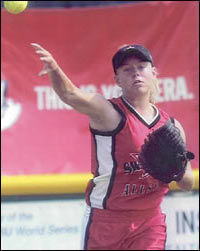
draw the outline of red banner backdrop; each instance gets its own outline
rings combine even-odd
[[[98,91],[107,98],[118,95],[119,91],[115,84],[111,61],[113,55],[120,45],[131,43],[142,44],[148,48],[152,53],[154,60],[159,72],[160,84],[160,92],[157,98],[157,105],[164,109],[181,122],[186,132],[188,148],[196,153],[196,158],[192,163],[194,168],[198,168],[199,142],[198,130],[199,126],[199,70],[198,59],[199,51],[198,2],[192,1],[164,1],[108,7],[63,9],[28,9],[21,14],[13,15],[3,10],[1,18],[1,60],[2,64],[1,91],[1,122],[2,138],[1,142],[2,160],[2,175],[66,174],[71,173],[90,173],[90,137],[87,117],[66,106],[60,101],[52,90],[48,76],[40,77],[36,76],[42,68],[42,64],[29,43],[38,43],[51,52],[63,69],[77,86],[89,91]]]

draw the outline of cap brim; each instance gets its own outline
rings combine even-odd
[[[151,58],[146,57],[142,52],[136,49],[132,48],[130,49],[129,49],[125,52],[124,53],[123,58],[122,56],[122,61],[125,60],[126,57],[131,56],[135,56],[143,60],[144,61],[148,61],[152,63],[153,62],[149,59]]]

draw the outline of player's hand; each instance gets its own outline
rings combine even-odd
[[[31,43],[31,44],[35,50],[36,53],[40,56],[40,60],[42,61],[44,65],[42,71],[39,72],[38,76],[41,76],[46,74],[57,69],[58,67],[57,63],[56,62],[50,53],[41,46],[39,44],[35,43]]]

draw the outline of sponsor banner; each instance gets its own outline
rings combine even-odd
[[[58,199],[52,200],[24,201],[2,202],[1,211],[1,249],[4,250],[80,250],[81,229],[81,225],[85,208],[85,203],[84,198],[75,199]],[[198,193],[186,193],[174,192],[164,198],[162,205],[162,209],[166,215],[167,233],[166,250],[199,250],[199,212]]]
[[[186,132],[188,149],[196,154],[196,159],[192,161],[193,169],[198,168],[199,138],[198,132],[199,124],[199,73],[198,58],[199,52],[198,37],[198,2],[192,1],[186,1],[182,3],[169,1],[159,1],[139,4],[133,4],[97,8],[51,9],[29,9],[18,15],[12,15],[2,9],[1,36],[1,72],[1,127],[2,175],[10,176],[83,173],[90,173],[90,149],[89,120],[85,115],[80,114],[60,100],[52,89],[48,76],[41,77],[37,75],[42,68],[42,63],[31,46],[32,42],[38,43],[50,51],[62,68],[79,88],[87,92],[98,92],[108,99],[120,95],[121,89],[116,86],[111,62],[113,55],[121,45],[130,43],[143,44],[152,52],[155,64],[158,69],[160,82],[160,91],[157,97],[157,105],[181,122]]]

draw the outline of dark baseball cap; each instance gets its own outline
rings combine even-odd
[[[153,60],[153,59],[150,52],[144,47],[141,45],[126,45],[118,50],[115,54],[112,59],[113,69],[114,67],[114,71],[116,74],[116,69],[120,67],[127,58],[131,56],[135,56],[143,60],[143,61],[147,61],[150,62],[154,67]]]

